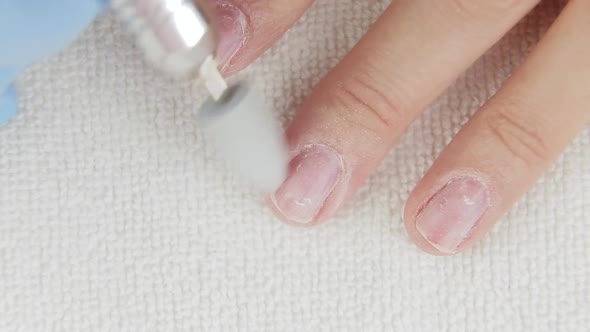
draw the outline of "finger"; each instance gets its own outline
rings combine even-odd
[[[408,200],[405,212],[405,223],[411,236],[420,247],[429,252],[439,254],[452,254],[471,245],[485,234],[494,224],[536,180],[580,130],[590,121],[590,44],[587,39],[590,34],[590,1],[571,1],[567,7],[527,61],[504,86],[469,122],[446,149],[418,185]]]
[[[305,11],[313,2],[313,0],[206,0],[213,13],[214,21],[220,37],[217,53],[218,60],[225,75],[230,75],[240,70],[253,61],[278,40],[285,31],[289,29],[292,25]]]
[[[295,223],[311,225],[318,223],[334,213],[344,200],[352,195],[381,160],[411,121],[464,70],[535,5],[536,0],[505,1],[487,0],[453,0],[437,1],[415,0],[398,0],[393,3],[353,50],[320,84],[296,116],[288,131],[288,138],[294,153],[291,175],[271,199],[282,218]]]

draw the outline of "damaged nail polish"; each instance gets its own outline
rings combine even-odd
[[[314,145],[304,150],[296,157],[292,161],[290,165],[290,173],[287,179],[273,197],[273,201],[279,211],[289,220],[297,223],[306,224],[312,222],[319,213],[330,195],[339,181],[343,173],[343,164],[341,159],[332,148],[322,145]]]
[[[243,12],[238,7],[227,1],[215,1],[215,7],[216,25],[219,39],[219,43],[217,49],[217,59],[223,69],[228,66],[233,58],[243,46],[246,42],[248,30],[248,23],[247,18]]]
[[[486,211],[489,205],[489,190],[484,182],[474,177],[466,176],[452,179],[430,199],[420,211],[416,219],[416,228],[427,241],[441,252],[451,254],[456,252],[458,248],[470,235],[472,231]]]

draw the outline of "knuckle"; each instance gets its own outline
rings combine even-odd
[[[531,169],[537,164],[545,161],[549,159],[550,153],[546,139],[542,133],[540,126],[528,121],[524,118],[520,117],[522,107],[516,103],[510,103],[504,102],[493,110],[489,110],[484,122],[492,135],[516,159],[521,161]]]
[[[400,98],[400,93],[393,92],[399,90],[392,87],[391,82],[384,84],[370,75],[366,74],[357,74],[349,76],[346,80],[336,83],[331,92],[332,98],[339,111],[345,113],[341,115],[346,120],[353,122],[355,126],[359,126],[383,139],[393,136],[391,133],[397,129],[401,130],[406,122],[405,117],[406,103],[403,102],[404,98]]]

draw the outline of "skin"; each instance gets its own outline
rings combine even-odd
[[[527,60],[502,87],[460,131],[417,185],[407,201],[404,213],[405,224],[412,239],[424,251],[437,255],[455,254],[471,246],[490,230],[494,225],[539,178],[571,141],[590,121],[590,44],[587,37],[590,33],[590,0],[571,0]],[[317,215],[304,226],[318,225],[331,217],[357,190],[378,165],[412,121],[464,71],[536,5],[539,0],[451,0],[437,1],[415,0],[395,0],[352,51],[317,85],[288,128],[287,137],[292,150],[297,152],[307,146],[320,144],[334,150],[343,163],[343,178],[336,184]],[[428,202],[454,178],[473,177],[487,187],[486,210],[458,247],[451,251],[439,250],[417,228],[417,221]],[[222,64],[224,72],[229,75],[247,66],[280,37],[311,4],[312,0],[234,0],[234,2],[210,2],[218,6],[233,6],[239,9],[245,22],[245,37],[240,48]],[[275,206],[276,199],[269,199],[278,215],[288,223],[297,224]],[[369,152],[364,146],[373,146]]]
[[[328,220],[358,189],[379,164],[406,129],[436,97],[537,4],[540,0],[395,0],[355,47],[317,86],[294,118],[287,131],[287,138],[292,152],[291,175],[269,200],[277,215],[286,222],[298,226],[314,226]],[[407,201],[404,213],[405,225],[413,241],[426,252],[437,255],[455,254],[475,244],[514,204],[536,181],[570,142],[590,121],[590,12],[590,0],[569,0],[558,18],[525,62],[502,87],[461,130],[420,181]],[[198,0],[206,3],[221,39],[217,54],[223,74],[229,75],[240,71],[268,49],[312,5],[312,0]],[[47,15],[47,11],[40,11],[47,26],[45,44],[33,43],[24,34],[15,39],[10,33],[0,37],[13,52],[4,54],[0,62],[0,108],[11,112],[0,113],[0,123],[16,111],[16,93],[10,85],[20,68],[63,47],[87,24],[106,2],[66,2],[70,7],[50,5],[48,9],[59,9],[60,13],[76,12],[79,19],[58,25],[46,18],[59,19],[60,15]],[[28,5],[10,1],[9,10],[26,13]],[[334,171],[293,180],[296,174],[329,170]],[[5,20],[8,28],[14,25],[35,26],[26,22]],[[304,206],[308,212],[295,218],[292,211],[301,212]],[[293,182],[298,184],[298,190],[288,189]]]

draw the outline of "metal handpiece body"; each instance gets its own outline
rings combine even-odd
[[[190,0],[112,0],[112,7],[116,14],[134,36],[146,59],[163,71],[177,78],[185,78],[196,74],[206,59],[214,54],[217,43],[217,37],[206,14],[205,7],[198,2]]]

